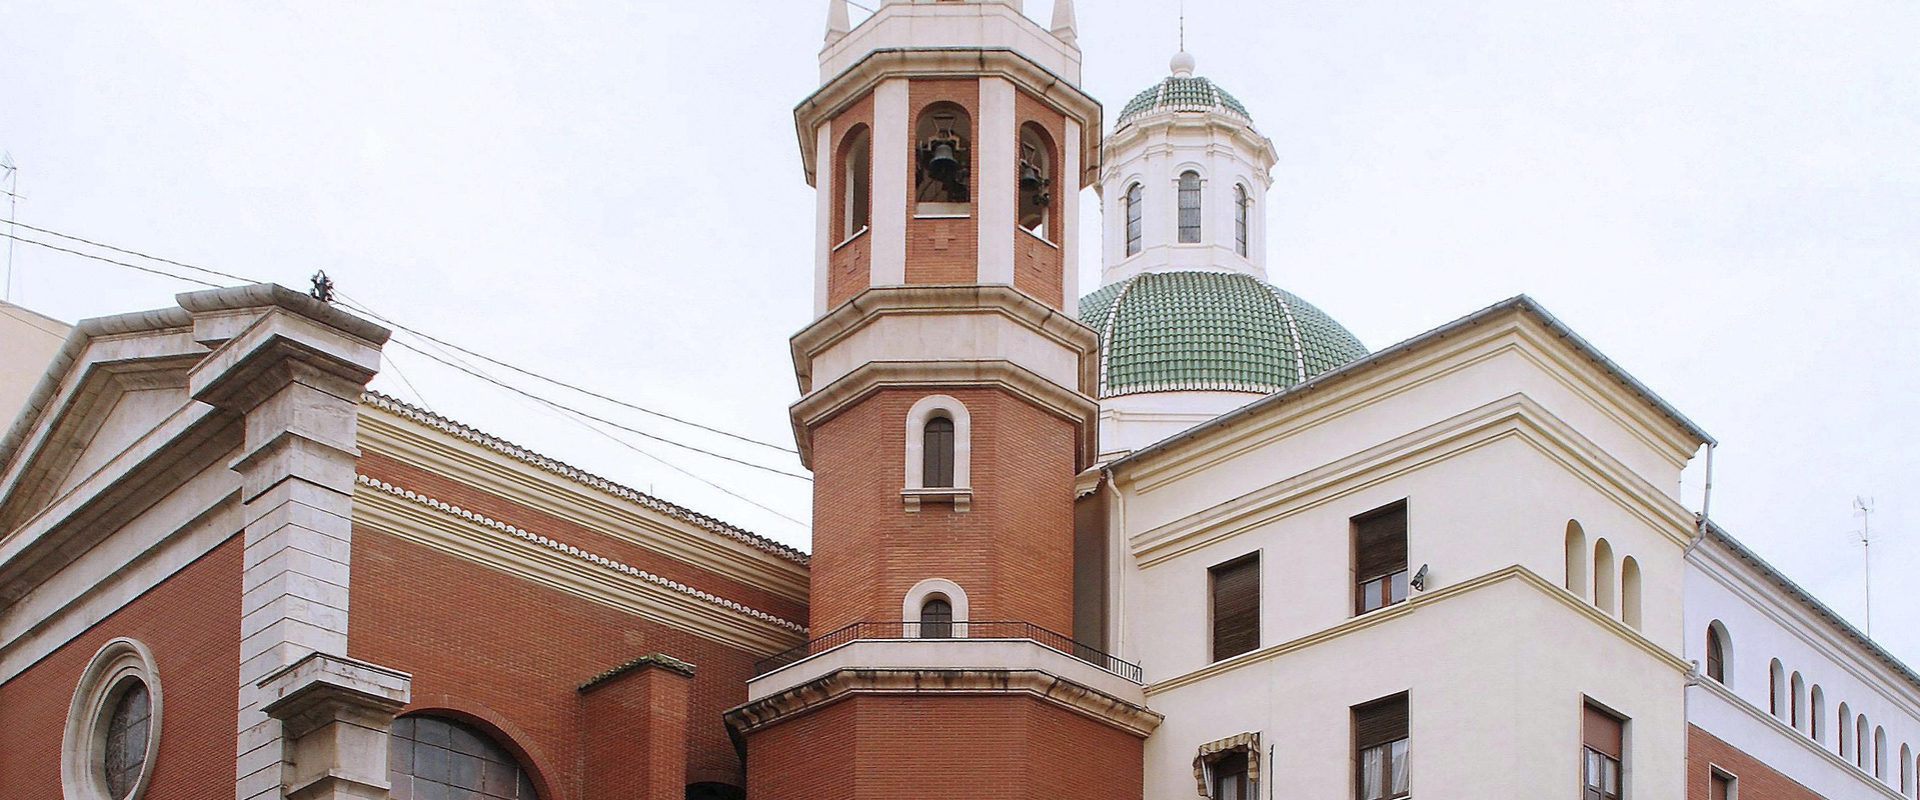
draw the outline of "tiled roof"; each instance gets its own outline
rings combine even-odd
[[[1207,79],[1200,77],[1170,76],[1159,83],[1139,93],[1123,108],[1116,122],[1116,127],[1124,126],[1135,118],[1159,110],[1224,111],[1251,122],[1250,114],[1236,98]]]
[[[1312,305],[1287,292],[1243,274],[1193,271],[1142,274],[1096,291],[1081,301],[1080,320],[1101,333],[1100,397],[1146,392],[1208,390],[1268,393],[1278,391],[1367,355],[1368,351],[1350,332]]]

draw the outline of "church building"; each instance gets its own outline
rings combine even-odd
[[[1502,300],[1414,338],[1371,349],[1324,311],[1269,281],[1266,205],[1278,152],[1247,108],[1184,53],[1114,114],[1082,89],[1074,4],[1057,0],[1043,23],[1014,0],[887,0],[856,27],[847,0],[829,0],[818,87],[793,110],[801,163],[816,200],[812,320],[789,340],[800,398],[789,407],[794,439],[814,482],[811,553],[799,551],[369,389],[391,331],[306,294],[267,284],[182,293],[170,307],[61,325],[5,306],[0,413],[19,412],[0,440],[0,795],[71,800],[394,800],[1306,799],[1920,798],[1920,677],[1680,498],[1680,472],[1698,458],[1710,475],[1714,438],[1525,295]],[[1098,251],[1100,286],[1078,285],[1081,247]],[[1080,230],[1081,201],[1098,202],[1101,230]]]

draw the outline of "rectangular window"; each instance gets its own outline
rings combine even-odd
[[[1356,800],[1386,800],[1410,797],[1409,732],[1408,695],[1401,694],[1352,708],[1352,718],[1356,768]]]
[[[1214,760],[1209,766],[1212,776],[1212,800],[1253,800],[1247,757],[1244,753],[1236,752]]]
[[[1218,661],[1256,649],[1259,645],[1259,598],[1260,592],[1259,557],[1257,552],[1209,569],[1212,621],[1212,660]]]
[[[1624,778],[1623,757],[1624,721],[1588,703],[1583,709],[1582,731],[1583,739],[1583,800],[1617,800],[1621,797]]]
[[[1360,614],[1406,600],[1408,588],[1407,505],[1401,501],[1351,519],[1353,534],[1356,590],[1355,595],[1355,613]]]
[[[1710,789],[1709,800],[1737,800],[1737,783],[1735,778],[1716,769],[1710,774]]]

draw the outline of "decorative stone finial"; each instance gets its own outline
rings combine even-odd
[[[1193,75],[1195,68],[1195,58],[1183,49],[1174,55],[1170,62],[1170,69],[1172,74],[1177,77],[1189,77]]]
[[[1073,0],[1056,0],[1053,9],[1053,15],[1050,32],[1057,38],[1068,44],[1075,44],[1077,40],[1076,21]]]
[[[849,12],[847,0],[829,0],[829,13],[825,38],[825,44],[830,45],[844,37],[850,32]]]

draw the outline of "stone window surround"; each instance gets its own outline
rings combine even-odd
[[[931,395],[922,398],[911,407],[906,417],[905,430],[905,485],[901,492],[906,512],[918,512],[923,500],[943,500],[952,502],[954,512],[963,513],[969,510],[972,493],[970,482],[970,416],[964,404],[949,395]],[[954,422],[954,462],[952,487],[926,487],[923,478],[924,432],[926,423],[937,414],[944,415]]]
[[[139,800],[144,794],[152,775],[162,728],[162,692],[155,661],[149,649],[137,640],[122,637],[109,640],[92,658],[78,680],[67,717],[62,749],[61,769],[62,791],[65,800]],[[148,690],[150,707],[149,730],[142,768],[131,789],[123,797],[113,798],[106,789],[98,763],[102,755],[109,701],[115,698],[120,685],[131,678],[143,682]]]
[[[969,602],[964,589],[954,582],[943,578],[928,578],[920,581],[910,588],[903,598],[902,609],[902,622],[917,623],[921,621],[921,613],[927,601],[935,598],[947,600],[952,608],[952,631],[949,638],[967,638],[967,623],[969,619]]]

